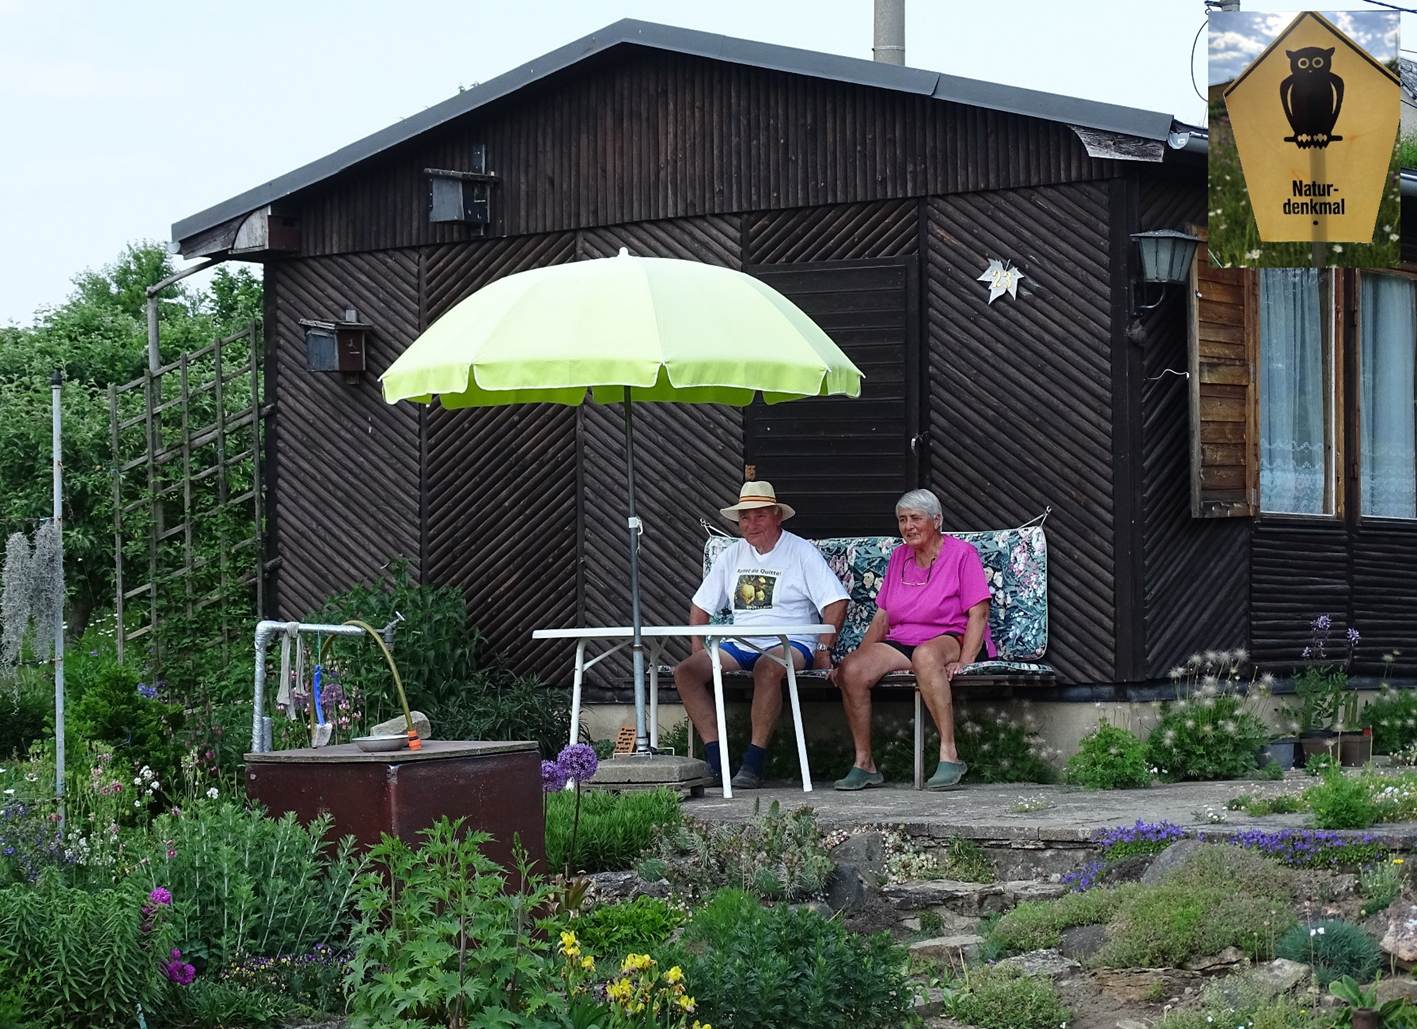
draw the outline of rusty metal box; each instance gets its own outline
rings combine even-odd
[[[504,868],[513,869],[513,836],[517,836],[540,871],[545,871],[543,811],[539,753],[535,742],[429,741],[418,751],[366,753],[351,744],[245,754],[247,793],[275,816],[291,811],[304,823],[327,811],[334,818],[330,839],[352,834],[364,848],[377,842],[382,832],[416,843],[419,832],[442,816],[466,818],[467,829],[485,831],[494,836],[485,853]]]

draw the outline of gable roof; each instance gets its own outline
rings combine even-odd
[[[956,103],[1151,140],[1167,140],[1174,122],[1170,115],[873,61],[759,42],[632,19],[623,19],[459,94],[321,158],[177,222],[172,227],[172,240],[179,241],[289,196],[413,138],[617,46],[634,45],[766,69],[925,96]]]

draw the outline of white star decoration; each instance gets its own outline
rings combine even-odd
[[[991,258],[988,268],[975,281],[989,282],[990,286],[989,305],[1006,291],[1012,299],[1017,299],[1017,284],[1023,277],[1019,270],[1011,266],[1009,262]]]

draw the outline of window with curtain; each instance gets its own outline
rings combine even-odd
[[[1413,375],[1417,356],[1417,285],[1403,277],[1361,274],[1359,323],[1360,485],[1362,515],[1411,519],[1417,518],[1417,375]]]
[[[1326,280],[1315,269],[1262,269],[1259,276],[1259,344],[1260,384],[1259,407],[1260,507],[1265,513],[1334,514],[1332,459],[1333,417],[1333,382],[1330,337],[1324,323]]]

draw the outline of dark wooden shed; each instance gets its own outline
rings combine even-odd
[[[647,620],[680,622],[699,576],[703,518],[734,496],[748,464],[800,510],[794,529],[809,536],[893,531],[893,500],[903,489],[925,483],[941,496],[950,529],[1016,526],[1050,508],[1050,658],[1065,686],[1149,683],[1192,650],[1246,645],[1264,657],[1290,657],[1307,616],[1321,610],[1381,627],[1383,645],[1417,661],[1417,525],[1370,530],[1356,521],[1192,517],[1191,408],[1187,369],[1189,302],[1177,289],[1128,336],[1137,259],[1129,233],[1205,222],[1205,138],[1161,114],[633,21],[622,21],[174,226],[184,256],[226,255],[265,263],[268,392],[276,407],[268,438],[269,524],[278,615],[300,616],[334,592],[404,556],[422,581],[461,586],[477,624],[512,664],[564,682],[570,653],[530,642],[532,627],[626,621],[620,409],[533,407],[459,411],[383,405],[376,377],[417,334],[459,300],[502,274],[629,250],[721,264],[760,275],[812,314],[868,374],[864,397],[848,406],[810,400],[776,408],[646,407],[643,428],[644,588]],[[350,308],[368,325],[367,370],[356,378],[307,370],[303,320],[341,320]],[[994,257],[1023,270],[1019,296],[990,303],[978,276]],[[432,190],[453,198],[454,222],[429,219]],[[1378,581],[1400,566],[1408,580],[1402,591]]]

